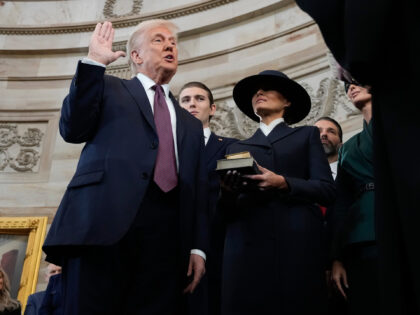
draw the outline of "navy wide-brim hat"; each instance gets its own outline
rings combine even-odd
[[[309,95],[307,92],[301,85],[287,77],[284,73],[273,70],[265,70],[256,75],[250,76],[243,79],[236,84],[233,90],[233,97],[236,104],[243,113],[253,120],[259,122],[260,118],[255,113],[252,106],[252,96],[261,88],[265,90],[275,90],[281,93],[291,104],[286,110],[284,115],[284,119],[287,124],[294,124],[304,119],[310,111],[311,107],[311,100]]]

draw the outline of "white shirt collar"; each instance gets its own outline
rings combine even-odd
[[[205,142],[205,144],[206,146],[208,142],[211,135],[211,131],[209,127],[207,127],[203,129]]]
[[[267,136],[268,136],[273,129],[279,124],[283,122],[284,122],[284,118],[279,118],[274,120],[268,125],[264,124],[266,123],[261,122],[259,127],[266,137]]]
[[[334,161],[336,162],[333,162],[329,164],[330,166],[332,175],[334,180],[336,179],[337,173],[338,161]]]
[[[152,88],[152,87],[157,84],[154,81],[144,74],[139,72],[136,76],[140,81],[146,91]],[[169,84],[164,84],[162,85],[161,85],[164,91],[165,95],[165,97],[169,97]]]

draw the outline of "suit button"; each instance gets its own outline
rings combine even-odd
[[[142,179],[147,180],[149,177],[148,173],[144,172],[142,174]]]
[[[150,146],[151,149],[157,149],[158,145],[158,142],[157,141],[153,141]]]

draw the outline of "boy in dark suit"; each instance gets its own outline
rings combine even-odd
[[[210,229],[210,253],[208,259],[207,275],[192,300],[194,312],[201,315],[209,314],[214,315],[220,314],[221,267],[222,261],[225,227],[216,210],[216,206],[220,195],[220,181],[219,176],[215,170],[216,168],[217,160],[224,158],[228,146],[237,141],[236,139],[223,137],[217,135],[211,132],[209,125],[211,119],[215,113],[216,109],[212,92],[206,85],[200,82],[188,82],[180,89],[179,98],[180,105],[202,122],[205,140],[205,147],[204,154],[206,162],[209,182],[209,194],[208,201],[209,205]]]

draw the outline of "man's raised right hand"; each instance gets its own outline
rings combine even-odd
[[[112,45],[114,37],[114,29],[111,22],[106,21],[103,23],[98,23],[95,28],[90,40],[89,47],[88,58],[97,62],[107,65],[118,59],[118,58],[127,55],[122,51],[112,51]]]

